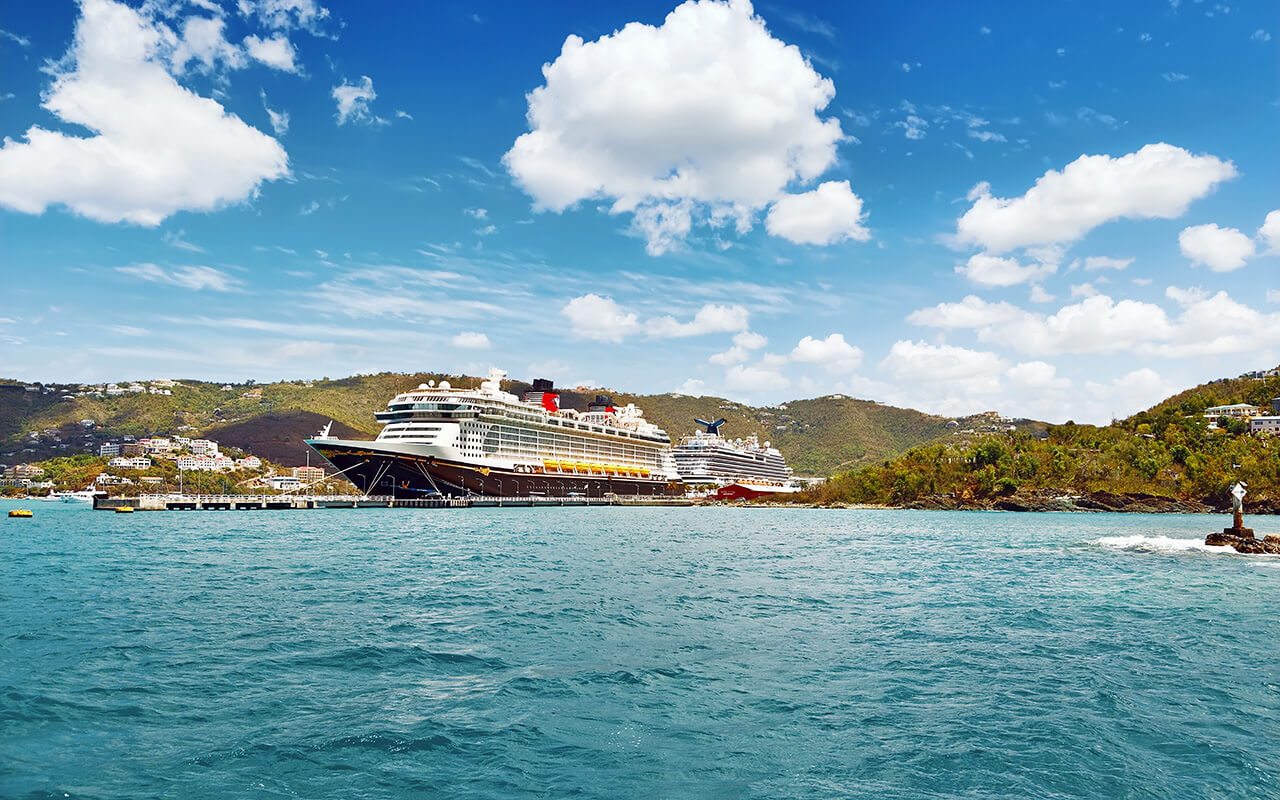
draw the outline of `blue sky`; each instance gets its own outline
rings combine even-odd
[[[769,403],[836,392],[948,414],[984,411],[1099,422],[1135,411],[1186,385],[1280,362],[1280,218],[1280,89],[1280,16],[1274,3],[1112,3],[554,4],[321,4],[314,0],[5,2],[0,39],[0,226],[0,374],[30,380],[111,380],[152,377],[270,380],[392,370],[480,372],[495,364],[513,375],[647,392],[678,391]]]

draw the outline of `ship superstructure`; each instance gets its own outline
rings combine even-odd
[[[739,494],[745,496],[799,491],[792,479],[792,471],[779,451],[769,442],[761,444],[755,435],[730,440],[719,433],[725,422],[724,418],[714,422],[698,419],[697,423],[705,428],[690,436],[683,437],[673,451],[676,467],[683,481],[690,485],[709,484],[725,489],[741,487]],[[718,494],[735,495],[734,490]]]
[[[365,493],[389,494],[438,493],[442,495],[549,496],[659,495],[671,492],[679,479],[668,434],[643,418],[643,411],[631,404],[616,408],[608,397],[598,395],[585,412],[560,408],[558,395],[550,381],[539,378],[521,398],[500,388],[506,372],[494,369],[476,389],[455,388],[446,381],[428,383],[396,396],[376,417],[384,426],[374,441],[342,440],[323,435],[306,442]]]

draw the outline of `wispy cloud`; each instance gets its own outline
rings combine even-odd
[[[172,285],[193,290],[210,290],[222,292],[236,291],[240,289],[241,282],[222,271],[206,266],[184,266],[165,268],[153,263],[141,263],[117,268],[117,272],[151,282]]]

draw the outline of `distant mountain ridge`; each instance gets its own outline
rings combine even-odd
[[[331,419],[339,436],[372,437],[380,430],[374,416],[394,395],[428,381],[447,379],[459,385],[477,385],[479,378],[438,373],[380,373],[330,380],[229,384],[180,379],[168,395],[134,391],[112,396],[75,395],[84,391],[79,385],[0,383],[0,462],[15,463],[95,449],[98,443],[123,437],[181,433],[204,435],[283,464],[302,464],[308,455],[302,441]],[[755,407],[718,397],[675,394],[644,395],[601,389],[560,389],[562,406],[582,410],[597,393],[609,394],[617,404],[636,403],[649,419],[668,431],[674,443],[697,428],[695,417],[725,416],[724,435],[737,439],[753,434],[779,448],[798,475],[824,476],[885,460],[925,442],[950,434],[949,418],[838,395],[793,401],[775,406]],[[518,394],[529,386],[527,382],[509,381],[503,387]],[[80,424],[92,419],[92,429]]]

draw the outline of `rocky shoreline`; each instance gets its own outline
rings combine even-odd
[[[923,510],[991,510],[1022,512],[1058,512],[1197,513],[1230,513],[1230,504],[1212,504],[1193,499],[1181,499],[1143,493],[1119,493],[1100,491],[1078,494],[1060,490],[1041,490],[1021,491],[1009,496],[986,498],[963,497],[953,493],[932,494],[899,506],[883,506],[887,508],[901,508]],[[1280,515],[1280,501],[1261,501],[1250,505],[1250,514]],[[855,504],[837,504],[829,507],[868,507]]]

